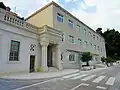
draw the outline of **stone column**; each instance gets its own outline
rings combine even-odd
[[[41,66],[44,71],[48,71],[47,60],[47,47],[49,43],[45,41],[41,41],[43,42],[40,42],[42,47],[42,61]]]
[[[57,56],[56,65],[59,70],[62,70],[61,58],[60,45],[57,45],[56,48],[57,49],[56,52]]]

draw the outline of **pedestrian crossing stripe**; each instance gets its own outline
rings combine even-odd
[[[63,76],[62,78],[63,80],[66,79],[71,79],[72,80],[79,79],[83,81],[86,81],[91,79],[95,77],[97,78],[93,79],[92,83],[93,82],[94,83],[98,83],[102,81],[102,80],[106,78],[106,76],[100,76],[96,77],[96,75],[82,74],[82,75],[79,73],[75,73],[75,74]],[[115,79],[115,77],[109,77],[107,81],[104,83],[107,85],[114,85]]]
[[[91,75],[89,76],[88,76],[82,79],[82,81],[86,81],[90,79],[91,79],[97,75]]]
[[[80,75],[72,78],[70,79],[79,79],[85,76],[87,76],[87,74],[82,74],[84,75]]]
[[[99,77],[92,81],[92,82],[97,83],[98,83],[104,79],[106,77],[104,76],[99,76]]]
[[[76,76],[80,74],[81,73],[77,73],[75,74],[64,76],[61,78],[68,78]]]
[[[110,77],[106,83],[108,85],[113,85],[115,80],[115,77]]]

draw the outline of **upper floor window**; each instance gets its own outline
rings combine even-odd
[[[101,51],[102,53],[102,49],[101,47]]]
[[[91,36],[91,32],[89,32],[89,36]]]
[[[74,36],[69,35],[69,41],[70,43],[74,43]]]
[[[98,51],[100,51],[100,47],[98,45]]]
[[[98,41],[98,37],[97,35],[97,39]]]
[[[94,49],[96,50],[96,45],[94,45]]]
[[[95,35],[93,35],[93,39],[95,40]]]
[[[57,20],[62,23],[63,23],[63,15],[62,15],[58,13],[57,14]]]
[[[75,61],[75,55],[76,54],[73,53],[69,54],[69,61]]]
[[[78,39],[80,46],[82,44],[82,40],[80,39]]]
[[[20,42],[12,40],[11,39],[11,44],[9,57],[9,61],[19,61],[19,52]]]
[[[85,36],[87,34],[87,30],[85,28],[84,30]]]
[[[77,25],[77,28],[79,32],[80,30],[80,25]]]
[[[71,28],[73,28],[73,21],[69,20],[68,21],[68,26]]]
[[[85,48],[86,48],[88,44],[86,40],[85,43]]]
[[[91,48],[93,48],[92,45],[92,43],[90,43]]]

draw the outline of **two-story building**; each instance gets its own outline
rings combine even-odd
[[[0,63],[0,73],[11,72],[16,72],[23,71],[30,72],[34,71],[38,68],[40,68],[40,67],[46,71],[48,71],[50,67],[54,67],[60,70],[64,69],[65,68],[79,68],[79,61],[83,52],[91,52],[93,58],[92,62],[95,63],[100,63],[100,58],[104,56],[106,58],[105,42],[103,37],[98,34],[88,26],[60,6],[54,2],[52,0],[52,2],[48,4],[39,10],[34,13],[25,20],[23,20],[17,17],[17,15],[5,10],[1,9],[0,10]]]

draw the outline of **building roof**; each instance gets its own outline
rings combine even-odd
[[[30,15],[30,16],[25,19],[26,20],[30,19],[32,17],[43,10],[52,5],[54,5],[63,11],[68,14],[75,19],[84,25],[98,35],[104,39],[101,35],[96,32],[91,28],[87,25],[81,21],[69,12],[56,3],[53,1],[49,3],[40,9],[36,11],[36,12]]]

